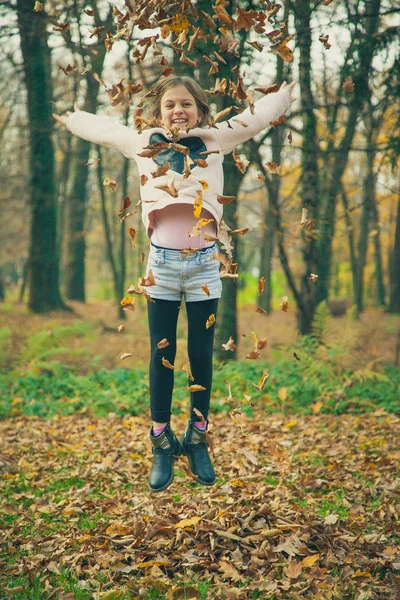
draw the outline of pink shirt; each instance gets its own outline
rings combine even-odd
[[[177,203],[179,204],[172,204],[159,210],[155,210],[150,213],[150,220],[152,231],[150,240],[155,245],[173,249],[196,248],[203,248],[214,245],[214,242],[208,242],[204,241],[203,232],[216,237],[217,229],[215,220],[201,229],[202,234],[199,236],[188,237],[188,233],[198,220],[193,216],[193,205]],[[214,219],[208,211],[203,208],[201,212],[200,218]]]

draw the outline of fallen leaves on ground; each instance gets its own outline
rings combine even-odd
[[[8,589],[14,577],[26,576],[27,585],[33,575],[42,572],[41,584],[48,594],[61,592],[59,573],[68,570],[80,588],[92,591],[93,596],[120,591],[136,597],[141,589],[157,589],[162,597],[186,597],[179,587],[188,583],[196,589],[198,581],[209,581],[208,598],[249,598],[255,589],[261,597],[294,598],[336,598],[356,588],[368,597],[394,598],[400,560],[395,529],[399,511],[399,491],[394,477],[399,461],[398,443],[399,419],[380,410],[368,415],[312,415],[303,417],[277,414],[266,417],[264,412],[255,410],[251,419],[242,413],[239,420],[246,433],[243,438],[236,422],[223,414],[211,414],[217,484],[205,488],[189,477],[185,457],[175,463],[175,480],[168,490],[151,496],[146,485],[152,458],[147,415],[120,418],[113,414],[97,419],[78,414],[49,420],[23,416],[0,422],[2,457],[0,462],[1,568],[0,582]],[[173,417],[172,426],[178,436],[185,429],[186,419],[181,415]]]

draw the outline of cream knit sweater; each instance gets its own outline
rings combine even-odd
[[[217,200],[217,195],[223,195],[223,169],[222,165],[225,155],[267,127],[287,111],[291,103],[289,88],[284,87],[276,93],[267,95],[255,101],[253,116],[249,108],[212,128],[195,128],[187,132],[180,132],[179,143],[190,148],[191,159],[204,158],[208,164],[205,168],[192,163],[190,176],[185,178],[183,174],[183,154],[173,149],[165,150],[151,158],[138,156],[146,146],[164,140],[170,142],[167,132],[161,128],[146,129],[141,133],[130,127],[124,126],[105,116],[99,116],[82,111],[73,112],[68,118],[67,127],[72,133],[90,142],[115,149],[128,158],[136,161],[140,175],[146,175],[148,179],[141,188],[142,210],[142,218],[147,237],[151,238],[151,212],[165,207],[173,203],[192,204],[201,189],[203,196],[203,205],[214,217],[218,226],[223,214],[223,206]],[[171,168],[165,175],[153,179],[152,174],[158,166],[169,160]],[[179,196],[175,199],[167,192],[154,187],[171,183],[172,179]],[[204,156],[199,153],[215,150],[219,152]],[[199,180],[207,180],[208,189],[204,189]]]

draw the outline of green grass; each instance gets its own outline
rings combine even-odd
[[[382,408],[391,413],[400,414],[400,369],[388,364],[378,372],[364,369],[354,372],[343,367],[343,348],[336,346],[328,348],[319,345],[315,339],[306,336],[290,349],[281,348],[273,363],[246,360],[221,362],[215,361],[211,404],[213,412],[227,412],[233,407],[223,401],[227,394],[225,380],[229,381],[235,398],[233,406],[241,407],[244,414],[251,417],[252,407],[244,401],[244,394],[250,394],[253,404],[264,409],[266,413],[284,409],[288,413],[312,414],[312,404],[319,400],[323,401],[321,412],[337,414],[351,412],[360,414]],[[53,360],[44,360],[21,368],[0,371],[0,418],[8,418],[22,413],[29,416],[50,417],[73,414],[79,412],[101,417],[113,412],[119,415],[137,415],[147,410],[149,395],[148,371],[143,369],[94,370],[84,377],[75,369]],[[175,376],[174,401],[177,412],[186,411],[188,398],[187,377],[184,372],[176,371]],[[42,357],[50,350],[44,348],[47,332],[40,332],[36,339],[38,345],[30,344],[28,357],[35,347],[40,347]],[[258,392],[250,383],[258,383],[265,368],[269,374],[269,379],[262,392]],[[278,395],[281,388],[286,388],[287,397],[283,405]],[[61,328],[57,335],[71,334],[77,330],[71,328]],[[302,358],[300,362],[293,358],[294,351]]]

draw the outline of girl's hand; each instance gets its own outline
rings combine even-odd
[[[293,89],[296,84],[295,80],[288,85],[286,81],[284,81],[281,86],[281,89],[287,87],[287,91],[289,92],[291,102],[293,102],[295,99],[296,98],[291,95],[293,90]]]
[[[52,114],[53,118],[57,121],[66,126],[68,117],[72,114],[71,111],[66,111],[66,114],[64,115],[59,115],[55,113]],[[75,112],[79,112],[80,110],[76,103],[74,105],[74,110]]]

